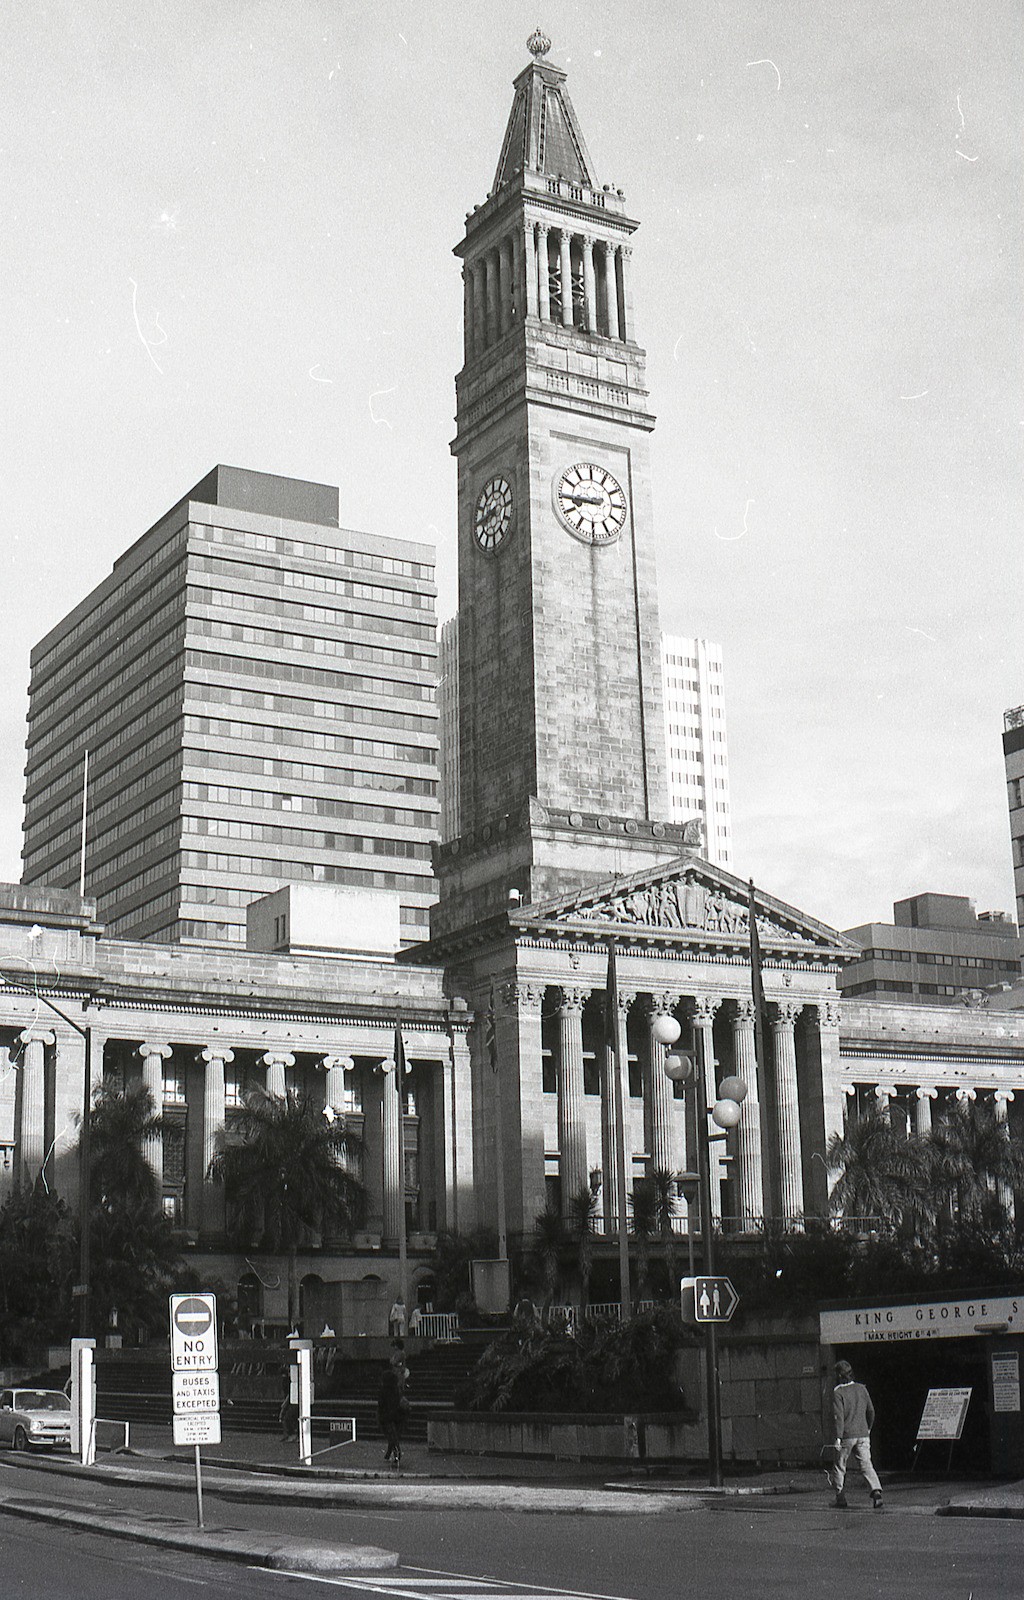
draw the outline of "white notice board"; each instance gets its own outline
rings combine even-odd
[[[929,1389],[918,1430],[917,1440],[960,1440],[972,1392],[972,1387]]]
[[[1004,1352],[992,1356],[993,1409],[997,1413],[1019,1413],[1021,1409],[1019,1362],[1018,1354],[1011,1352]]]

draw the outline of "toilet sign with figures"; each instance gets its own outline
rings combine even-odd
[[[698,1276],[693,1281],[694,1320],[698,1323],[725,1323],[730,1321],[739,1303],[739,1296],[729,1278],[724,1276]]]

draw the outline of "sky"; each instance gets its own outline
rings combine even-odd
[[[969,895],[981,911],[1014,909],[1001,739],[1003,709],[1024,702],[1019,616],[1022,441],[1020,115],[1022,24],[1018,0],[531,0],[374,0],[164,0],[148,8],[107,0],[24,7],[8,26],[0,75],[0,155],[6,199],[0,246],[3,667],[0,673],[0,878],[18,881],[29,649],[109,571],[114,559],[217,462],[339,484],[343,525],[437,544],[442,616],[455,609],[454,376],[461,363],[461,278],[451,250],[491,184],[526,39],[538,22],[551,38],[601,181],[623,188],[639,228],[633,255],[637,337],[647,351],[652,405],[655,530],[663,629],[717,639],[724,649],[736,872],[835,927],[891,918],[892,900],[924,890]]]

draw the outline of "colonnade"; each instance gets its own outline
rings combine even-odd
[[[624,1096],[627,1185],[644,1173],[695,1171],[697,1132],[691,1100],[681,1103],[664,1071],[665,1051],[653,1032],[656,1019],[667,1013],[679,1016],[688,1048],[701,1042],[708,1104],[713,1105],[721,1078],[735,1073],[748,1087],[738,1125],[726,1141],[709,1144],[713,1222],[748,1232],[770,1215],[796,1223],[808,1209],[825,1208],[823,1178],[816,1194],[801,1105],[796,1032],[801,1016],[806,1037],[800,1055],[819,1070],[838,1056],[838,1007],[832,1002],[777,1001],[769,1009],[771,1047],[768,1061],[757,1065],[755,1043],[755,1007],[748,997],[619,991],[619,1057],[631,1065],[634,1089]],[[505,985],[497,1021],[504,1060],[518,1056],[519,1097],[517,1138],[526,1149],[532,1120],[552,1117],[531,1093],[544,1051],[554,1065],[559,1192],[565,1215],[584,1186],[599,1188],[601,1227],[614,1232],[622,1207],[615,1153],[618,1109],[607,1063],[603,990],[512,983]],[[585,1081],[587,1063],[599,1075],[600,1119],[589,1110]],[[524,1173],[523,1224],[529,1227],[531,1205],[540,1210],[544,1197],[529,1192],[529,1175]],[[542,1047],[542,1014],[558,1019],[549,1044]]]
[[[465,356],[467,362],[497,343],[512,326],[528,317],[624,342],[632,340],[631,247],[575,229],[528,220],[463,264]]]
[[[137,1045],[109,1037],[95,1044],[94,1086],[101,1076],[104,1044],[128,1074],[135,1067],[166,1127],[178,1124],[185,1139],[184,1167],[191,1190],[184,1223],[209,1237],[224,1232],[223,1193],[205,1177],[245,1090],[261,1086],[270,1095],[283,1096],[295,1081],[297,1058],[306,1069],[303,1083],[330,1118],[344,1119],[363,1144],[359,1175],[367,1192],[368,1232],[387,1242],[396,1240],[407,1193],[402,1148],[418,1151],[418,1172],[429,1180],[422,1196],[436,1227],[469,1225],[469,1134],[458,1125],[470,1116],[469,1055],[463,1036],[446,1041],[435,1057],[411,1048],[401,1113],[392,1053],[393,1031],[381,1029],[382,1050],[360,1040],[350,1055],[337,1050],[306,1050],[274,1045],[259,1052],[241,1033],[233,1042],[248,1064],[243,1078],[233,1045],[219,1039],[202,1046],[149,1037]],[[61,1031],[32,1027],[17,1034],[16,1057],[20,1072],[14,1128],[12,1178],[31,1185],[46,1168],[51,1151],[45,1146],[48,1122],[75,1120],[69,1108],[81,1104],[83,1056],[79,1038],[66,1039]],[[161,1192],[173,1197],[176,1177],[165,1173],[165,1139],[158,1130],[145,1137],[142,1150]]]

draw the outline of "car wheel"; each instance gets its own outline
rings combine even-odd
[[[30,1448],[27,1433],[23,1427],[19,1426],[15,1430],[13,1438],[13,1448],[17,1451],[26,1451]]]

